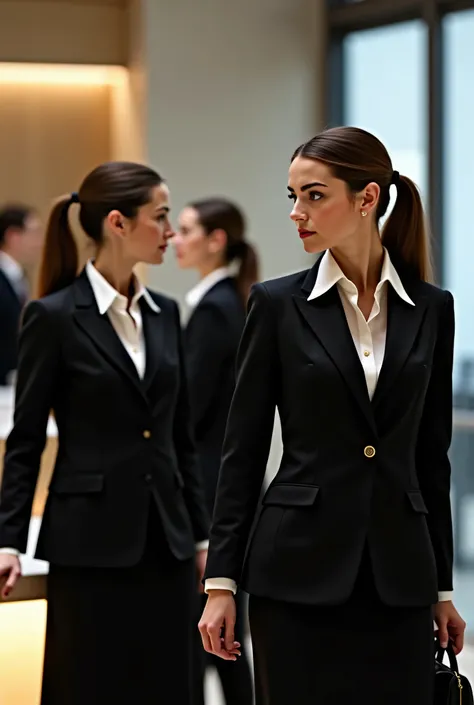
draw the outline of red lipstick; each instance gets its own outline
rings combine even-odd
[[[304,239],[316,233],[303,229],[298,229],[299,234],[301,239]]]

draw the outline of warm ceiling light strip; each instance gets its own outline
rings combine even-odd
[[[37,84],[60,85],[115,85],[123,80],[127,72],[124,67],[118,66],[41,64],[17,63],[0,63],[0,84]]]

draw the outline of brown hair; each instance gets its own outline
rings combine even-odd
[[[259,265],[257,251],[245,238],[245,220],[241,211],[236,205],[224,198],[207,198],[190,203],[189,207],[197,212],[200,223],[208,235],[219,229],[225,231],[227,238],[227,245],[224,255],[226,263],[239,259],[239,267],[236,279],[237,288],[242,301],[246,306],[251,287],[259,278]]]
[[[109,212],[116,209],[127,218],[135,218],[139,207],[149,202],[152,188],[160,185],[163,181],[157,173],[148,167],[130,162],[109,162],[101,165],[88,174],[80,186],[79,192],[60,198],[53,207],[49,217],[39,276],[38,293],[40,297],[59,290],[71,284],[77,276],[78,260],[78,249],[69,223],[68,214],[71,203],[80,203],[79,217],[80,223],[87,236],[100,246],[103,240],[103,222]]]
[[[425,281],[433,281],[433,272],[430,243],[427,231],[424,211],[418,190],[414,182],[407,177],[394,172],[389,154],[381,141],[367,131],[353,127],[338,127],[324,131],[298,148],[293,155],[292,161],[299,156],[320,161],[328,165],[336,178],[345,181],[350,191],[354,194],[363,190],[369,183],[374,182],[380,186],[380,196],[376,213],[377,222],[384,216],[389,205],[390,197],[390,186],[393,182],[397,188],[397,198],[392,212],[383,226],[381,240],[396,264],[407,266],[416,276]]]

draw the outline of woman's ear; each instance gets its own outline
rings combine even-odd
[[[361,193],[360,210],[366,213],[370,213],[374,209],[376,210],[380,195],[380,186],[374,182],[370,182]]]
[[[106,223],[110,231],[121,238],[125,233],[125,219],[123,215],[117,210],[113,210],[109,212],[106,218]]]
[[[213,254],[219,253],[225,250],[227,246],[227,233],[222,229],[215,229],[207,236],[209,240],[209,251]]]

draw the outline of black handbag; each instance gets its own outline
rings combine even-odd
[[[459,673],[457,660],[452,646],[450,642],[447,649],[441,647],[438,640],[436,640],[435,649],[435,676],[434,705],[474,705],[473,691],[467,678]],[[447,653],[449,661],[449,667],[443,663],[445,653]]]

